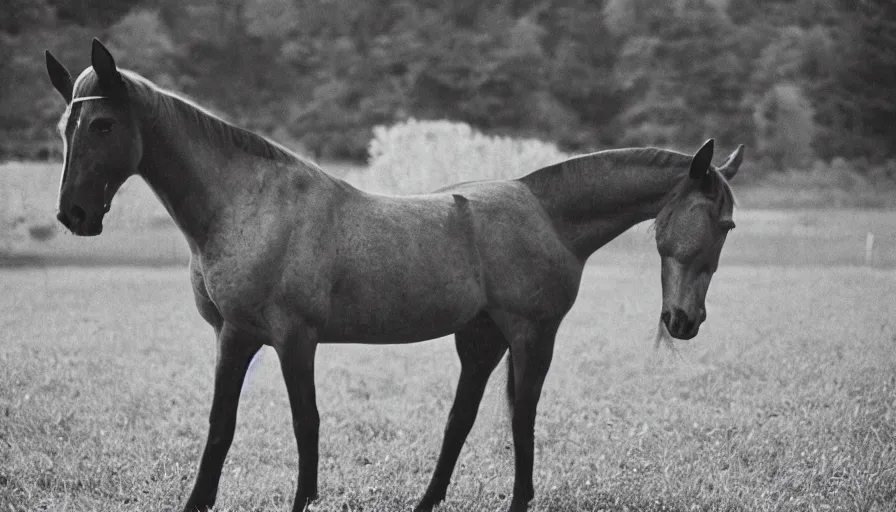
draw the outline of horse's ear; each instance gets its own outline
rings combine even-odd
[[[123,86],[123,82],[120,74],[118,71],[112,55],[98,39],[94,38],[92,44],[91,63],[101,85],[108,88],[117,88]]]
[[[725,178],[731,180],[737,172],[743,160],[745,146],[742,144],[726,159],[725,163],[717,169]]]
[[[46,67],[50,80],[54,87],[68,104],[71,102],[73,93],[73,83],[69,72],[66,67],[62,64],[47,50],[45,50]]]
[[[697,152],[693,158],[690,167],[689,174],[692,179],[701,179],[706,175],[709,170],[714,150],[714,139],[708,139],[704,144]]]

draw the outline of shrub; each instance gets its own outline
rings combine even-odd
[[[556,145],[535,139],[518,139],[507,137],[485,135],[476,131],[467,124],[448,121],[417,121],[413,119],[390,127],[374,127],[374,137],[369,145],[369,170],[347,177],[363,188],[374,191],[405,194],[422,193],[462,181],[516,178],[542,167],[564,160],[570,156],[561,152]]]
[[[20,245],[23,241],[23,234],[21,227],[26,220],[19,195],[16,190],[7,189],[2,191],[2,196],[0,196],[0,254],[10,252]]]
[[[754,111],[754,121],[757,131],[758,153],[780,169],[796,168],[805,169],[809,167],[814,158],[812,143],[816,130],[813,118],[814,113],[811,105],[799,86],[791,84],[778,84],[767,92],[756,105]]]
[[[0,253],[13,252],[24,245],[31,235],[32,228],[37,228],[38,235],[42,240],[51,237],[52,233],[44,233],[40,228],[55,225],[55,193],[57,189],[58,173],[40,172],[50,169],[47,165],[11,163],[0,165]]]

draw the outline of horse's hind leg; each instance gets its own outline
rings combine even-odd
[[[551,322],[535,322],[520,318],[501,317],[498,321],[510,344],[513,384],[513,409],[512,424],[515,458],[515,475],[512,501],[509,510],[513,512],[523,512],[527,510],[529,501],[534,497],[533,474],[534,450],[534,428],[537,406],[543,384],[551,362],[556,331],[559,323]]]
[[[261,346],[260,342],[241,335],[225,323],[218,333],[218,351],[215,375],[214,393],[209,420],[209,429],[207,442],[203,453],[194,487],[185,507],[186,512],[207,511],[214,505],[222,468],[234,435],[238,405],[242,384],[251,359]]]
[[[306,509],[306,505],[317,498],[319,443],[319,413],[316,403],[314,375],[314,365],[317,342],[317,334],[316,329],[300,326],[289,331],[282,339],[275,342],[274,347],[278,354],[290,404],[299,458],[299,470],[293,512],[300,512]]]
[[[507,342],[490,317],[482,313],[455,334],[456,347],[461,363],[461,372],[453,405],[449,415],[441,451],[432,478],[422,499],[415,509],[416,512],[428,511],[445,498],[447,488],[462,447],[474,423],[485,388],[490,375],[507,349]]]

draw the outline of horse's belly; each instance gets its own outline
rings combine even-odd
[[[453,334],[472,319],[472,316],[463,318],[459,317],[451,321],[432,320],[418,324],[410,323],[389,326],[385,328],[373,327],[366,322],[343,321],[337,318],[333,325],[328,325],[323,331],[321,343],[351,343],[374,344],[402,344],[413,343],[430,340]]]
[[[459,329],[485,307],[485,294],[476,268],[470,266],[453,272],[442,269],[427,269],[417,273],[407,268],[381,269],[384,273],[367,275],[368,279],[358,279],[337,288],[332,295],[327,322],[323,332],[323,342],[406,343],[427,340],[451,334]]]

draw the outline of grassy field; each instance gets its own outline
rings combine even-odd
[[[787,198],[760,188],[737,188],[742,205],[708,298],[709,320],[695,341],[678,343],[684,360],[650,349],[660,302],[658,260],[648,223],[636,227],[593,256],[576,306],[562,327],[552,370],[546,382],[536,430],[536,511],[597,510],[751,511],[896,510],[896,213],[889,209],[837,209],[802,195],[797,208],[773,209]],[[189,491],[205,437],[215,351],[212,333],[195,312],[184,265],[188,256],[184,241],[144,184],[134,180],[117,197],[102,237],[83,239],[56,232],[48,241],[26,239],[0,260],[0,511],[178,510]],[[407,347],[323,346],[317,362],[318,398],[322,415],[320,511],[408,511],[423,492],[434,464],[459,370],[451,341],[444,339]],[[267,350],[244,392],[236,438],[224,471],[217,511],[290,510],[297,464],[286,395],[273,352]],[[497,373],[460,462],[444,510],[501,510],[507,503],[513,476],[510,432],[499,390],[504,376]],[[59,164],[0,165],[0,208],[19,200],[32,220],[51,226]],[[876,238],[871,265],[864,266],[865,238],[870,231]],[[359,169],[324,167],[352,181]]]
[[[553,366],[544,389],[536,430],[536,511],[595,510],[751,511],[824,510],[894,511],[896,493],[896,271],[843,267],[723,266],[715,277],[708,300],[709,320],[696,340],[678,343],[684,360],[652,354],[651,341],[660,302],[658,265],[652,260],[628,265],[593,264],[588,266],[579,300],[560,330]],[[178,510],[190,488],[206,431],[214,358],[213,335],[194,310],[184,268],[61,267],[0,270],[0,497],[0,511]],[[407,346],[322,346],[317,361],[318,400],[322,416],[320,500],[313,511],[408,511],[423,492],[436,457],[459,368],[449,339]],[[267,348],[243,395],[236,438],[224,470],[217,511],[289,510],[297,464],[286,395],[273,352]],[[444,510],[501,510],[507,503],[513,475],[510,435],[499,390],[504,375],[496,374],[461,459]]]

